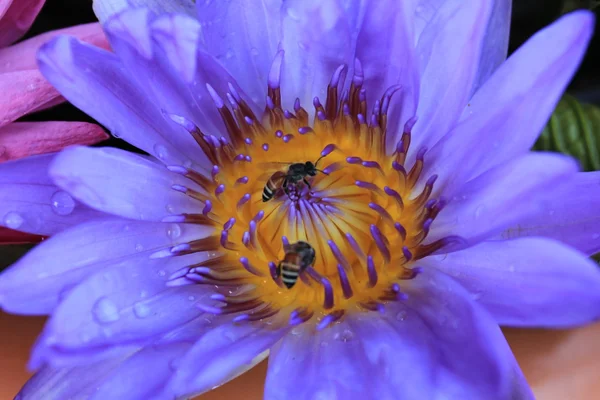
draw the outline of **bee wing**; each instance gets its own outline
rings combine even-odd
[[[258,166],[262,168],[273,170],[274,169],[279,169],[281,170],[285,168],[283,167],[289,167],[289,166],[294,163],[288,162],[261,162],[263,163],[258,163]]]

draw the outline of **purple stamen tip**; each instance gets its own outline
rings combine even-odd
[[[253,123],[253,122],[252,118],[251,118],[247,116],[244,117],[245,122],[249,125],[252,125]]]
[[[268,151],[269,149],[269,145],[266,143],[265,142],[262,146],[262,148],[264,151]]]
[[[407,262],[411,260],[413,256],[411,252],[408,248],[407,246],[403,246],[402,249],[403,254]]]
[[[250,233],[247,231],[246,230],[243,234],[242,239],[242,243],[244,244],[247,248],[250,243]]]
[[[337,87],[339,83],[341,75],[345,70],[347,65],[343,64],[338,67],[334,73],[330,82],[330,86],[333,87]]]
[[[172,185],[171,188],[176,191],[183,193],[186,193],[188,189],[185,187],[181,185]]]
[[[243,154],[239,154],[234,157],[234,161],[241,161],[245,159],[245,155]]]
[[[294,102],[294,109],[297,113],[301,108],[301,106],[299,98],[296,98]]]
[[[270,274],[273,280],[277,280],[277,265],[273,262],[271,261],[268,263]]]
[[[329,309],[333,307],[334,305],[334,295],[332,286],[328,279],[323,277],[320,281],[324,288],[324,303],[323,305],[325,309]]]
[[[317,116],[320,121],[322,121],[326,120],[327,117],[326,116],[324,112],[319,110],[317,113]]]
[[[230,92],[237,101],[240,101],[241,99],[241,97],[235,88],[232,83],[231,84],[229,81],[228,86]]]
[[[423,268],[421,267],[415,267],[410,270],[416,275],[421,274],[423,272]]]
[[[251,156],[247,155],[245,157],[245,161],[247,162],[251,162],[252,160]]]
[[[241,314],[233,318],[233,322],[235,323],[244,322],[248,320],[249,320],[250,316],[247,314]]]
[[[224,146],[227,146],[229,143],[226,137],[222,136],[220,137],[219,138],[220,143]]]
[[[428,232],[430,228],[433,221],[433,219],[431,218],[429,218],[425,220],[423,224],[423,230],[426,232]]]
[[[264,216],[264,210],[260,210],[255,216],[253,219],[253,220],[257,222],[261,220]]]
[[[359,101],[362,102],[366,101],[366,89],[361,89],[359,93]]]
[[[226,296],[222,295],[224,294],[215,293],[210,296],[211,299],[217,301],[224,301],[226,300]]]
[[[378,162],[374,161],[365,161],[361,163],[364,167],[371,168],[380,168],[380,166]]]
[[[171,171],[172,172],[183,175],[185,175],[188,173],[188,169],[182,166],[167,166],[167,169]]]
[[[311,132],[314,130],[310,127],[302,127],[298,129],[298,132],[301,134],[306,134]]]
[[[347,163],[352,164],[357,164],[362,162],[362,159],[360,157],[356,157],[352,156],[353,157],[347,157],[346,159]]]
[[[344,297],[344,298],[348,299],[352,297],[353,296],[353,292],[349,281],[346,273],[342,265],[338,263],[337,267],[338,271],[338,274],[340,278],[340,282],[342,289]]]
[[[225,185],[224,184],[219,184],[215,190],[215,195],[217,195],[217,196],[223,193],[225,189]]]
[[[251,145],[253,142],[251,138],[248,137],[244,139],[244,142],[249,145]]]
[[[275,107],[274,103],[271,97],[267,95],[266,98],[266,104],[269,109],[273,110]]]
[[[399,172],[406,174],[406,171],[404,167],[396,161],[393,161],[392,164],[393,169]]]
[[[220,238],[220,242],[221,246],[225,248],[227,247],[228,239],[228,231],[224,230],[221,233]]]
[[[335,150],[336,146],[333,144],[327,144],[329,145],[325,146],[320,155],[322,156],[320,157],[324,157],[328,155]]]
[[[434,207],[436,205],[437,201],[436,199],[430,199],[425,203],[424,207],[428,209],[430,209]]]
[[[288,236],[282,236],[281,238],[283,245],[284,248],[288,248],[290,245],[289,241],[287,237]]]
[[[400,140],[397,144],[395,149],[395,153],[402,153],[404,144],[403,140]]]
[[[427,152],[427,147],[423,146],[425,147],[420,148],[418,152],[417,151],[416,159],[422,161],[426,152]]]
[[[378,123],[377,116],[373,114],[372,116],[371,114],[371,119],[370,124],[373,128],[374,127],[378,126]]]
[[[363,114],[359,113],[358,115],[357,113],[357,118],[359,123],[361,124],[365,124],[365,118]]]
[[[283,132],[281,130],[277,130],[275,133],[276,137],[281,138],[283,136]]]
[[[224,107],[224,103],[221,97],[219,96],[211,85],[207,83],[206,87],[214,103],[217,108],[221,108]]]
[[[236,182],[240,184],[247,184],[249,180],[248,176],[242,176],[244,177],[240,177]]]
[[[393,285],[392,283],[391,289],[393,292],[398,293],[400,292],[400,287],[398,283],[394,283]]]
[[[290,119],[293,118],[294,115],[288,110],[286,110],[288,109],[284,110],[284,116],[286,119]]]
[[[191,245],[187,243],[184,243],[174,246],[170,249],[171,253],[175,254],[178,253],[185,251],[187,251],[191,249]]]
[[[403,240],[406,238],[407,233],[406,229],[399,223],[397,221],[394,225],[395,228],[401,236]]]
[[[211,172],[211,175],[214,181],[215,176],[220,172],[218,171],[220,171],[218,166],[217,165],[213,165]]]
[[[438,175],[433,175],[427,180],[426,185],[429,186],[433,186],[438,177]]]
[[[360,63],[359,59],[355,59],[354,64],[354,74],[353,81],[352,81],[355,86],[359,86],[363,84],[364,79],[364,75],[361,62]]]
[[[370,233],[373,238],[378,249],[384,258],[386,262],[389,262],[391,257],[387,246],[385,242],[381,232],[376,225],[372,224],[370,226]]]
[[[287,143],[294,137],[292,134],[288,134],[284,136],[283,135],[283,140],[286,144]]]
[[[320,331],[324,329],[328,326],[334,321],[334,317],[332,314],[328,314],[317,324],[316,329],[318,331]]]
[[[205,203],[205,205],[202,211],[202,214],[206,216],[212,209],[212,203],[210,200],[206,200]]]
[[[374,261],[372,256],[368,256],[367,259],[367,270],[369,279],[369,283],[371,287],[373,287],[377,284],[378,278],[377,272],[375,266]]]
[[[226,230],[227,230],[231,229],[236,222],[236,219],[232,217],[223,225],[223,229]]]
[[[343,106],[343,114],[346,115],[350,115],[350,108],[348,104],[346,102]]]
[[[239,207],[243,205],[250,200],[251,196],[249,193],[247,193],[243,195],[238,202],[238,207]]]
[[[197,304],[196,306],[203,311],[210,314],[219,315],[223,313],[223,311],[221,308],[209,306],[202,304]]]
[[[313,100],[313,104],[315,108],[319,108],[322,107],[322,106],[318,97],[314,97]]]
[[[234,109],[236,109],[238,107],[238,103],[237,102],[234,98],[230,93],[227,93],[226,96],[229,102]]]
[[[408,120],[405,124],[404,129],[404,133],[410,134],[412,131],[412,129],[416,123],[418,119],[417,116],[414,116]]]

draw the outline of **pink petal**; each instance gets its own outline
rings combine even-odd
[[[0,0],[0,47],[6,46],[23,36],[32,24],[45,2],[45,0]]]
[[[13,72],[22,70],[37,69],[36,54],[42,44],[59,35],[67,35],[74,36],[87,43],[106,49],[110,48],[101,27],[99,23],[90,23],[44,33],[9,47],[0,50],[0,73]]]
[[[40,242],[45,238],[42,236],[40,236],[12,230],[4,227],[0,227],[0,245],[11,244],[16,244],[35,243]]]
[[[1,128],[0,129],[0,162],[11,160],[33,155],[54,152],[56,152],[68,146],[79,144],[82,145],[90,145],[107,139],[108,136],[101,127],[93,124],[80,122],[60,122],[51,121],[47,122],[23,122],[13,123]]]
[[[25,70],[0,74],[0,92],[2,95],[0,98],[0,127],[5,125],[34,110],[51,101],[59,96],[58,92],[45,80],[39,71],[35,70]]]

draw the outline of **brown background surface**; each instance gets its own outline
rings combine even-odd
[[[586,327],[570,330],[547,331],[539,330],[506,329],[505,333],[538,399],[543,400],[594,400],[600,398],[600,323]],[[31,347],[44,322],[44,318],[30,318],[5,314],[0,312],[0,396],[0,400],[11,400],[29,376],[25,367]],[[240,398],[247,400],[262,400],[263,383],[265,378],[267,363],[263,362],[253,369],[235,380],[215,390],[197,398],[197,400],[218,400]]]

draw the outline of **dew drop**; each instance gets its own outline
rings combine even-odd
[[[181,235],[181,227],[177,224],[171,224],[167,229],[167,236],[172,239],[176,239],[180,237]]]
[[[160,144],[156,144],[154,147],[154,149],[156,157],[162,160],[164,160],[167,158],[168,154],[166,147]]]
[[[119,315],[119,311],[115,303],[106,297],[101,297],[94,305],[92,311],[95,318],[98,322],[103,323],[108,323],[117,321],[120,317]]]
[[[167,206],[166,204],[166,209],[168,213],[173,214],[175,214],[175,209],[173,205],[169,204]]]
[[[151,311],[150,307],[142,302],[139,302],[134,304],[133,309],[135,315],[139,318],[145,318],[149,316],[151,312]]]
[[[137,245],[136,243],[135,250],[138,252],[140,252],[144,250],[144,248],[142,244],[138,243]]]
[[[291,329],[291,334],[295,336],[296,336],[300,335],[301,331],[302,330],[298,327]]]
[[[67,193],[63,191],[58,191],[51,196],[51,205],[52,211],[56,214],[61,216],[65,216],[71,214],[75,207],[75,202],[73,198]]]
[[[339,332],[334,335],[334,339],[339,341],[346,342],[350,341],[353,339],[354,335],[349,329],[345,329],[341,332]]]
[[[407,313],[406,311],[401,311],[396,314],[396,319],[399,321],[404,321],[406,319]]]
[[[17,229],[23,225],[24,221],[23,217],[19,214],[15,212],[8,212],[4,217],[3,221],[5,226],[12,229]]]

